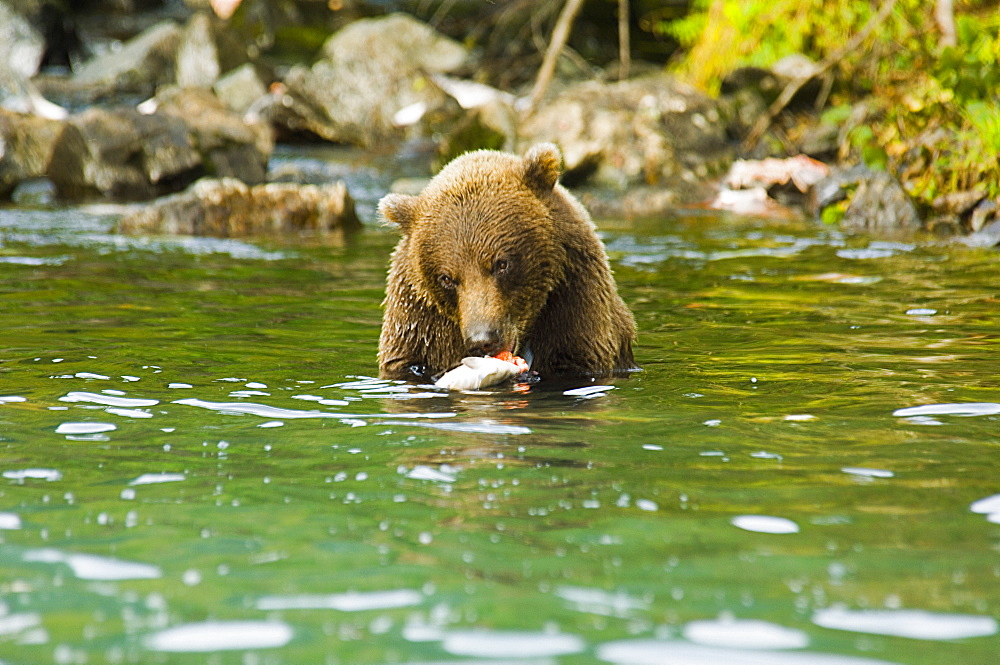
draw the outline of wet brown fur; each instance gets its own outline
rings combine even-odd
[[[553,144],[541,144],[531,149],[523,158],[495,151],[476,151],[459,157],[444,168],[417,197],[395,194],[384,197],[378,206],[383,219],[398,226],[403,235],[392,256],[387,283],[384,318],[379,347],[380,377],[410,379],[438,374],[455,366],[470,353],[470,339],[493,330],[502,349],[518,352],[529,346],[533,354],[532,369],[543,375],[599,375],[635,368],[631,346],[636,331],[633,317],[617,293],[603,245],[585,208],[557,182],[561,155]]]

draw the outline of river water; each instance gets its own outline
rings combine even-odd
[[[0,655],[2,663],[425,664],[818,665],[1000,663],[1000,402],[998,253],[943,245],[878,242],[804,222],[778,223],[703,215],[600,223],[623,297],[636,314],[640,332],[635,354],[645,371],[626,379],[541,384],[478,394],[456,394],[377,380],[375,359],[385,267],[396,235],[371,224],[354,244],[334,248],[298,243],[118,238],[108,233],[116,210],[99,206],[57,210],[31,205],[0,210]],[[365,170],[346,169],[367,212],[385,185]],[[288,154],[276,164],[324,172],[324,159]]]

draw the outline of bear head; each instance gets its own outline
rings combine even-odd
[[[404,237],[394,258],[421,301],[434,308],[456,326],[469,355],[495,355],[502,351],[517,352],[553,290],[564,279],[567,256],[553,208],[561,203],[557,183],[561,155],[553,144],[540,144],[531,149],[523,158],[495,151],[478,151],[465,154],[450,163],[436,175],[418,197],[392,193],[381,200],[378,210],[384,219],[398,226]]]

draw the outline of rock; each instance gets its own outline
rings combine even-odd
[[[305,129],[327,140],[369,146],[385,142],[403,133],[393,119],[402,109],[423,103],[425,114],[444,105],[450,98],[430,80],[429,75],[454,71],[466,63],[468,56],[465,47],[405,14],[392,14],[386,17],[360,20],[352,23],[329,38],[322,49],[323,57],[310,68],[293,67],[284,79],[286,90],[279,103],[283,108],[272,108],[271,117],[279,121],[291,117],[288,128],[294,131]]]
[[[606,189],[595,189],[573,190],[575,194],[594,217],[627,219],[651,217],[676,210],[681,203],[677,190],[659,187],[635,186],[624,192],[610,191]],[[711,195],[711,186],[699,184],[697,194],[691,196],[689,200],[701,200]]]
[[[207,89],[195,88],[165,88],[155,98],[158,112],[184,121],[192,132],[194,144],[203,164],[205,173],[215,177],[235,177],[251,185],[263,182],[266,175],[267,163],[274,146],[272,130],[265,122],[245,118],[230,110]]]
[[[819,66],[803,54],[792,54],[776,62],[768,69],[757,67],[741,67],[728,74],[721,83],[719,107],[731,135],[741,138],[746,137],[758,120],[779,97],[787,85],[803,78],[808,80],[796,92],[785,108],[790,111],[814,105],[824,89],[824,83],[816,74]],[[813,156],[829,156],[831,149],[836,151],[836,145],[831,146],[830,140],[838,138],[835,131],[831,138],[829,127],[823,127],[822,131],[804,138],[800,147],[801,151]]]
[[[802,153],[814,158],[835,161],[840,148],[841,137],[843,130],[837,123],[820,121],[817,124],[806,126],[799,141]]]
[[[562,148],[565,166],[564,178],[569,184],[583,180],[624,191],[636,185],[675,187],[682,196],[689,185],[702,181],[724,169],[731,160],[731,150],[727,143],[725,129],[715,104],[711,99],[665,74],[607,84],[591,81],[572,86],[541,106],[519,129],[522,143],[554,141]]]
[[[196,87],[211,88],[220,76],[220,64],[210,17],[205,13],[199,12],[192,16],[182,31],[176,55],[176,83],[181,87]]]
[[[777,74],[767,69],[759,67],[739,67],[725,76],[721,83],[720,92],[721,96],[733,96],[745,91],[762,101],[762,109],[774,102],[780,94],[784,84]]]
[[[44,99],[30,80],[37,72],[46,48],[44,37],[26,18],[12,8],[9,3],[0,1],[0,53],[4,54],[0,59],[0,107],[22,113],[32,114],[51,119],[64,119],[68,114],[64,109]],[[0,180],[9,180],[6,176],[0,175]]]
[[[494,102],[483,106],[465,111],[464,115],[452,123],[445,133],[438,147],[437,165],[441,167],[465,152],[481,149],[512,151],[516,135],[516,122],[513,109],[499,102]]]
[[[81,198],[96,194],[124,200],[140,200],[182,188],[200,175],[201,161],[187,126],[180,118],[164,114],[144,115],[133,108],[102,109],[94,107],[70,118],[56,142],[47,174],[55,185],[58,195],[63,198]]]
[[[986,248],[1000,246],[1000,218],[987,224],[979,230],[969,235],[959,239],[959,241],[968,246],[973,247]]]
[[[267,95],[267,90],[252,64],[248,63],[235,69],[218,79],[214,84],[213,89],[220,100],[230,109],[242,115],[248,112],[256,102]]]
[[[180,190],[205,174],[222,177],[234,176],[252,184],[263,182],[269,157],[274,146],[270,127],[263,122],[245,122],[242,117],[226,108],[209,90],[198,88],[165,88],[160,95],[137,108],[123,107],[108,109],[95,107],[71,118],[56,140],[48,173],[60,197],[74,199],[98,194],[116,199],[140,200]]]
[[[11,82],[28,80],[36,74],[45,50],[45,42],[43,36],[17,11],[7,2],[0,1],[0,52],[4,53],[4,57],[0,59],[0,100],[3,93],[8,91],[7,87]]]
[[[970,190],[951,192],[938,196],[931,202],[931,208],[938,214],[960,217],[969,213],[982,201],[986,198],[985,187]]]
[[[840,223],[842,229],[856,231],[861,231],[891,236],[913,233],[921,228],[921,221],[913,202],[896,179],[885,171],[873,171],[861,165],[847,170],[833,170],[830,176],[817,184],[814,191],[815,210],[821,214],[823,209],[847,198],[848,202]]]
[[[263,122],[248,122],[228,109],[208,90],[197,88],[165,88],[157,97],[141,105],[141,111],[130,107],[111,109],[91,108],[70,120],[56,143],[48,173],[62,198],[80,198],[96,194],[124,200],[141,200],[181,190],[200,176],[236,177],[251,184],[263,182],[269,158],[274,145],[270,127]]]
[[[273,143],[270,127],[261,122],[245,122],[241,116],[228,110],[209,90],[165,88],[159,96],[141,105],[141,111],[131,107],[108,109],[94,107],[70,119],[56,141],[47,173],[55,185],[59,196],[65,198],[80,198],[95,194],[126,200],[141,200],[180,190],[204,174],[223,177],[234,176],[252,184],[263,182]]]
[[[122,218],[116,228],[119,233],[145,234],[194,235],[228,237],[286,234],[310,234],[334,241],[340,241],[361,228],[353,202],[343,182],[324,185],[267,184],[250,187],[236,179],[200,179],[185,191],[162,199]]]
[[[883,171],[878,171],[859,183],[841,222],[841,228],[871,231],[883,231],[892,234],[900,231],[907,233],[919,230],[921,222],[914,204],[895,178]]]
[[[817,76],[818,64],[802,54],[792,54],[777,61],[768,69],[757,67],[739,67],[725,77],[721,85],[720,92],[723,96],[734,95],[742,91],[749,92],[760,99],[765,107],[775,102],[788,84],[801,79],[807,79],[807,83],[794,94],[789,106],[793,108],[813,103],[821,92],[822,83]]]
[[[114,93],[134,93],[148,96],[154,93],[156,86],[173,82],[175,78],[175,62],[182,31],[173,21],[164,21],[154,25],[122,45],[120,49],[97,56],[86,62],[78,68],[72,80],[73,87],[90,89],[91,98],[96,98]]]
[[[55,143],[63,127],[63,122],[13,112],[0,108],[0,199],[7,199],[20,181],[44,176],[52,156]]]
[[[1000,206],[996,200],[990,199],[984,199],[977,204],[972,210],[969,220],[969,228],[974,232],[979,232],[983,228],[1000,214]]]

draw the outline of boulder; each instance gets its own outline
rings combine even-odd
[[[210,18],[208,14],[200,12],[193,15],[184,28],[181,34],[176,54],[175,68],[177,85],[184,87],[198,87],[211,88],[220,76],[221,65]]]
[[[20,82],[30,79],[37,71],[45,50],[45,42],[43,36],[18,12],[13,9],[8,2],[0,1],[0,50],[4,55],[0,60],[0,103],[19,87]]]
[[[206,179],[199,180],[183,192],[163,198],[123,217],[116,226],[117,232],[129,234],[157,234],[232,237],[284,234],[305,234],[339,242],[361,228],[352,199],[342,181],[326,185],[268,184],[251,187],[236,179]]]
[[[922,224],[915,205],[897,180],[887,172],[872,170],[864,166],[858,166],[845,170],[834,169],[829,176],[816,184],[813,194],[816,212],[822,216],[824,209],[839,203],[845,208],[839,222],[841,228],[850,231],[859,231],[891,237],[911,234],[921,229]]]
[[[64,119],[68,114],[64,109],[44,99],[30,80],[37,72],[46,49],[45,38],[31,23],[8,3],[0,0],[0,53],[4,54],[0,59],[0,107],[22,113],[32,114],[51,119]],[[0,179],[9,180],[6,176],[0,175]]]
[[[290,118],[289,129],[306,130],[330,141],[370,146],[403,136],[398,114],[403,109],[419,110],[421,118],[453,100],[431,80],[430,75],[454,71],[467,63],[468,53],[463,46],[406,14],[392,14],[385,17],[360,20],[352,23],[329,38],[322,48],[322,57],[311,68],[293,67],[284,78],[286,89],[270,117],[274,119]]]
[[[263,182],[266,175],[267,163],[274,146],[273,135],[270,126],[261,121],[246,118],[230,110],[210,90],[198,88],[171,88],[162,89],[155,99],[157,112],[182,120],[190,128],[195,148],[199,154],[206,174],[216,177],[235,177],[251,185]]]
[[[124,200],[141,200],[184,187],[201,174],[201,160],[187,125],[179,118],[165,114],[145,115],[130,107],[103,109],[94,107],[70,118],[56,141],[47,174],[54,184],[58,195],[63,198],[81,198],[97,194]]]
[[[71,82],[74,89],[87,89],[92,99],[116,93],[132,93],[148,96],[154,93],[156,86],[173,82],[175,78],[175,61],[183,30],[172,21],[163,21],[152,26],[127,42],[118,49],[97,56],[82,64],[76,71]]]
[[[520,126],[520,138],[524,144],[551,140],[561,146],[565,163],[565,180],[571,183],[583,181],[622,191],[641,185],[677,188],[681,200],[688,187],[723,171],[732,158],[723,123],[713,100],[666,74],[655,75],[614,83],[586,82],[572,86],[543,104]]]
[[[734,70],[725,77],[721,84],[719,106],[731,134],[744,139],[757,121],[778,98],[789,84],[805,81],[785,107],[792,111],[814,105],[819,97],[823,95],[824,83],[817,74],[819,66],[803,54],[792,54],[776,62],[768,69],[757,67],[741,67]],[[802,151],[813,155],[826,153],[827,144],[820,145],[802,146]],[[829,137],[812,137],[813,141]]]
[[[453,159],[469,151],[486,149],[513,151],[516,134],[516,117],[513,109],[500,102],[493,102],[486,105],[466,110],[442,132],[443,137],[437,148],[437,167],[442,167]]]
[[[1000,219],[995,219],[978,230],[967,236],[960,238],[959,241],[966,245],[971,247],[986,248],[996,247],[1000,246]]]
[[[224,22],[215,17],[210,11],[197,11],[183,27],[176,53],[175,69],[177,86],[186,87],[212,87],[222,75],[249,62],[248,44]]]
[[[19,113],[0,108],[0,199],[8,199],[20,181],[44,176],[52,156],[55,143],[62,130],[63,122]]]
[[[242,115],[248,112],[256,102],[267,95],[267,90],[256,70],[252,64],[248,63],[236,68],[221,77],[215,82],[213,89],[219,99],[231,110]]]
[[[108,109],[94,107],[72,117],[56,140],[47,173],[61,198],[79,198],[97,194],[124,200],[141,200],[180,190],[204,174],[222,177],[237,177],[251,184],[263,182],[273,143],[270,127],[260,122],[245,122],[241,116],[229,110],[207,89],[165,88],[159,96],[135,108],[123,107]]]

